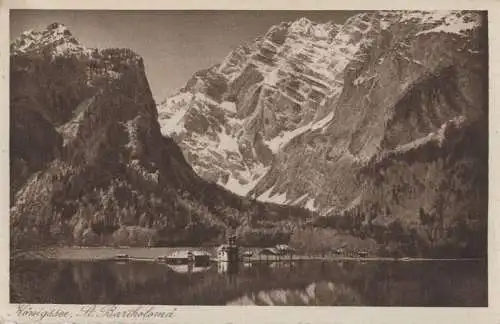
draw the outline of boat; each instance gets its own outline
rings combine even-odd
[[[113,260],[122,262],[127,261],[130,259],[129,255],[125,254],[118,254],[113,258],[112,258]]]

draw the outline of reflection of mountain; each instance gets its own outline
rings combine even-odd
[[[348,304],[351,305],[362,305],[362,297],[353,289],[341,283],[337,284],[336,283],[323,281],[323,282],[312,283],[304,289],[274,289],[267,291],[261,291],[257,293],[246,294],[238,299],[228,302],[228,305],[265,305],[269,306],[292,305],[315,306],[342,305]]]
[[[424,262],[420,263],[370,262],[363,264],[355,262],[344,262],[341,268],[338,263],[299,262],[293,267],[274,268],[264,263],[256,263],[251,267],[240,267],[236,273],[219,273],[216,266],[201,272],[193,271],[188,275],[174,271],[167,264],[138,262],[119,264],[111,262],[69,262],[21,261],[11,271],[11,301],[18,303],[73,303],[116,304],[212,305],[241,304],[268,305],[322,305],[419,306],[477,306],[486,305],[487,297],[486,264],[477,262]]]

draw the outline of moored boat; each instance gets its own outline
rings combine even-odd
[[[112,260],[122,262],[128,261],[130,259],[129,255],[125,254],[118,254],[113,258],[112,259]]]

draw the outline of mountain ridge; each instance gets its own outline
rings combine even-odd
[[[484,12],[462,11],[383,11],[356,14],[340,27],[333,27],[327,37],[316,38],[307,33],[309,21],[303,19],[296,22],[301,33],[289,32],[293,23],[284,23],[271,27],[268,33],[251,44],[239,47],[228,55],[220,64],[194,76],[195,82],[188,82],[180,95],[190,98],[176,106],[176,127],[166,131],[180,146],[188,161],[201,177],[216,182],[237,193],[257,200],[306,208],[329,218],[347,217],[352,220],[361,217],[362,227],[373,235],[372,222],[401,221],[407,230],[424,231],[427,213],[435,214],[433,219],[439,219],[440,237],[426,238],[432,241],[442,240],[457,222],[486,224],[487,178],[483,173],[487,159],[487,136],[481,130],[488,126],[487,79],[487,16]],[[365,173],[378,158],[389,162],[392,157],[400,160],[382,172],[401,178],[389,178]],[[171,109],[168,104],[159,107],[161,124],[168,122]],[[463,146],[471,140],[461,134],[475,136],[479,150]],[[413,163],[411,157],[428,156],[423,164]],[[469,206],[462,198],[467,195],[472,196]],[[466,169],[465,177],[456,180],[454,172],[462,175]],[[454,179],[454,183],[443,184],[444,178]],[[457,142],[455,146],[437,144]],[[378,183],[380,193],[376,192],[374,183]],[[481,166],[476,171],[471,165]],[[232,143],[229,148],[222,143]]]
[[[71,35],[62,24],[50,24],[46,31],[25,33],[13,42],[11,56],[11,170],[11,243],[15,246],[35,244],[105,245],[190,244],[223,241],[226,234],[245,223],[259,226],[265,210],[268,218],[277,222],[288,219],[290,211],[279,206],[266,205],[236,196],[217,186],[201,179],[193,171],[172,139],[162,136],[155,103],[146,76],[142,57],[128,49],[94,49],[66,46],[66,42],[73,43]],[[28,47],[23,39],[33,39],[32,35],[37,35]]]
[[[248,47],[238,47],[222,63],[196,73],[179,93],[158,106],[152,97],[141,56],[128,49],[88,49],[76,42],[64,26],[54,23],[46,31],[25,33],[11,45],[11,242],[15,247],[36,240],[50,244],[84,245],[219,244],[228,233],[236,233],[243,243],[253,245],[298,242],[309,233],[318,246],[330,246],[339,240],[340,235],[355,236],[357,240],[375,240],[383,254],[484,256],[487,219],[488,147],[487,26],[484,12],[374,12],[353,16],[341,27],[331,24],[319,29],[307,20],[299,20],[290,34],[283,34],[295,24],[280,24]]]
[[[218,65],[196,74],[186,85],[179,96],[191,103],[208,108],[203,114],[218,108],[229,116],[226,120],[216,121],[218,127],[223,126],[232,139],[214,132],[208,137],[215,138],[209,146],[209,152],[205,152],[194,144],[199,143],[207,131],[205,125],[199,133],[193,122],[184,130],[182,123],[185,114],[195,120],[192,115],[197,113],[178,105],[172,108],[168,101],[159,107],[161,123],[171,126],[172,121],[176,126],[164,130],[165,134],[172,135],[182,147],[190,162],[201,176],[221,184],[241,195],[249,194],[262,199],[263,194],[269,187],[260,189],[255,187],[270,170],[271,163],[291,140],[303,134],[326,128],[334,119],[336,102],[349,83],[358,88],[368,83],[373,84],[374,76],[354,75],[356,68],[377,41],[376,56],[381,54],[387,40],[390,28],[406,28],[414,35],[422,37],[426,34],[450,32],[461,33],[474,28],[478,25],[478,19],[473,12],[423,12],[383,11],[358,14],[348,19],[344,25],[336,25],[332,23],[316,24],[304,17],[292,22],[283,22],[270,28],[266,34],[252,43],[237,47]],[[326,66],[324,60],[328,58],[330,73],[327,68],[322,69],[320,78],[325,79],[325,74],[331,73],[328,86],[314,76],[314,64],[300,65],[296,58],[309,62],[314,55],[308,48],[299,48],[305,44],[312,48],[333,44],[333,51],[322,54],[319,66]],[[295,107],[290,113],[279,116],[275,109],[266,111],[266,101],[277,107],[284,106],[280,100],[274,100],[281,78],[289,72],[283,70],[283,65],[292,64],[293,75],[285,90],[285,102]],[[309,95],[317,101],[297,102],[287,94],[302,97],[300,86],[304,87],[305,78],[311,87]],[[317,39],[310,30],[318,25],[330,30]],[[221,139],[233,141],[231,150],[220,149]],[[286,51],[293,46],[298,47],[297,53],[287,56]],[[272,61],[280,60],[284,54],[283,63],[274,70]],[[225,150],[232,163],[220,161]],[[415,59],[412,64],[421,66],[422,62]],[[176,111],[175,118],[169,118],[172,110]],[[232,184],[238,181],[242,184],[240,188]],[[275,49],[284,44],[286,49]],[[195,95],[187,100],[188,93]],[[311,37],[315,42],[306,43]],[[403,46],[404,42],[398,42],[397,46]],[[298,85],[299,92],[292,89]],[[269,65],[259,63],[266,60]],[[239,160],[232,158],[240,154]],[[247,145],[252,148],[248,153]],[[317,106],[311,108],[311,102]],[[240,174],[239,169],[246,171]],[[274,201],[284,203],[279,199]]]

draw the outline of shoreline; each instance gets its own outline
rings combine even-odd
[[[174,251],[177,249],[186,249],[186,247],[164,248],[145,248],[123,247],[119,248],[99,247],[56,247],[41,250],[23,251],[14,256],[9,257],[12,260],[36,260],[59,261],[103,262],[108,261],[162,263],[167,263],[158,259],[159,258],[165,256],[165,253]],[[393,257],[369,256],[365,257],[355,256],[329,255],[310,255],[296,254],[291,257],[289,255],[281,256],[277,256],[255,255],[251,257],[243,257],[237,262],[244,263],[253,263],[280,262],[284,263],[291,262],[317,261],[330,262],[350,261],[365,262],[420,262],[443,261],[487,261],[487,257],[481,258],[475,258],[431,257],[401,257],[397,258]],[[128,252],[126,258],[118,259],[116,255],[121,254],[126,251]],[[209,260],[214,263],[220,262],[212,256]],[[94,251],[100,251],[105,253],[90,253]],[[162,249],[164,253],[153,253],[156,252],[162,252]],[[206,248],[199,248],[205,250],[209,250]],[[91,252],[89,253],[78,253],[80,252]]]

